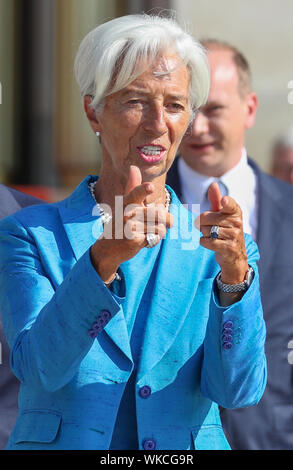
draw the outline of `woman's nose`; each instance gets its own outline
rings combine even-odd
[[[144,122],[144,128],[149,132],[151,132],[160,135],[165,134],[168,129],[165,111],[164,106],[163,106],[159,104],[155,104],[148,109],[145,115]]]

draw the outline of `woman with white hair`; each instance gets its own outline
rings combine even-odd
[[[217,185],[210,187],[211,211],[202,215],[200,230],[191,224],[193,215],[183,207],[172,190],[165,185],[166,174],[172,163],[180,142],[196,111],[207,99],[209,84],[209,75],[205,53],[201,46],[172,20],[157,16],[133,15],[112,20],[91,31],[82,42],[76,56],[75,71],[90,126],[98,136],[102,150],[102,165],[99,177],[89,175],[66,200],[56,203],[32,207],[5,219],[0,226],[0,298],[5,330],[11,349],[11,365],[21,384],[18,418],[8,444],[7,449],[229,449],[221,427],[218,406],[229,407],[249,406],[260,400],[266,381],[264,346],[265,331],[259,292],[257,267],[258,251],[252,239],[243,234],[241,212],[234,200],[228,197],[222,198]]]

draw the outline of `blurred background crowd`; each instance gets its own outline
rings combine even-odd
[[[243,52],[250,62],[253,78],[253,87],[260,99],[255,126],[247,132],[246,147],[263,170],[271,173],[271,163],[276,141],[283,147],[280,167],[276,173],[278,177],[290,178],[290,169],[293,165],[292,146],[293,142],[291,126],[293,119],[293,101],[290,96],[293,92],[293,69],[292,30],[293,4],[291,0],[258,0],[254,3],[235,0],[113,0],[0,0],[0,71],[1,93],[0,118],[0,182],[49,201],[58,200],[69,194],[82,178],[89,173],[96,174],[99,170],[99,143],[89,128],[85,115],[81,112],[82,104],[73,73],[73,61],[78,45],[85,34],[95,26],[117,16],[156,9],[173,9],[179,18],[197,38],[214,37],[231,42]]]

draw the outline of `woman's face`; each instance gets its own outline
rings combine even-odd
[[[100,133],[103,159],[103,172],[108,171],[114,176],[127,180],[130,165],[135,165],[140,168],[143,181],[150,181],[164,174],[171,166],[181,140],[188,126],[190,117],[189,92],[189,71],[177,55],[171,53],[157,58],[148,70],[142,74],[128,86],[106,98],[103,110],[97,117],[97,129]],[[170,70],[169,74],[160,75],[168,70]]]

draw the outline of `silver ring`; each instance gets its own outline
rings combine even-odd
[[[214,239],[218,239],[219,235],[219,226],[217,225],[215,225],[211,227],[210,232],[210,238]]]
[[[153,233],[147,233],[146,236],[147,245],[145,246],[148,248],[153,248],[157,243],[157,235]]]

